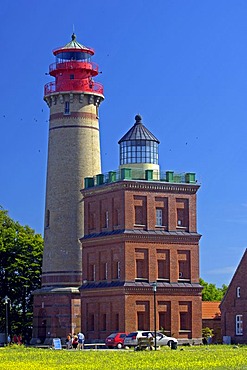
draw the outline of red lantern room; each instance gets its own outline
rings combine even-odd
[[[76,36],[73,32],[71,41],[63,47],[54,50],[53,53],[57,60],[49,66],[49,74],[55,78],[55,81],[46,84],[44,90],[44,95],[47,96],[59,92],[85,92],[103,95],[103,85],[97,82],[93,81],[93,77],[97,76],[99,72],[97,64],[91,61],[91,58],[94,54],[94,50],[81,44],[76,41]]]

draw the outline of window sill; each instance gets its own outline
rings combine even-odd
[[[135,281],[139,282],[138,281],[148,282],[148,278],[135,278]]]
[[[147,226],[145,225],[138,224],[134,224],[134,230],[147,230]]]
[[[180,333],[191,333],[191,330],[184,329],[180,329],[179,332]]]
[[[170,282],[170,279],[164,278],[159,278],[158,276],[157,281],[162,282]]]
[[[186,226],[178,226],[177,224],[176,229],[186,230],[189,228]]]
[[[182,279],[178,279],[178,282],[181,282],[179,283],[183,282],[187,282],[188,283],[189,282],[190,284],[191,280],[189,279],[184,278]]]
[[[163,225],[155,225],[155,229],[162,230],[167,230],[167,226]]]

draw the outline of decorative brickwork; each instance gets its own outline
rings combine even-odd
[[[83,284],[81,288],[82,312],[82,329],[88,338],[104,338],[110,333],[117,330],[127,332],[139,329],[154,329],[154,306],[152,286],[152,282],[157,281],[157,308],[156,313],[157,329],[163,328],[166,332],[184,340],[201,340],[201,288],[199,284],[199,254],[198,245],[200,237],[197,233],[196,222],[196,195],[199,185],[189,185],[165,184],[161,182],[139,181],[120,181],[115,183],[98,186],[83,190],[85,213],[85,220],[93,220],[84,224],[85,234],[81,241],[83,249]],[[164,221],[161,225],[157,225],[156,208],[164,210]],[[178,208],[182,210],[179,216],[183,221],[182,225],[178,223]],[[107,213],[107,225],[104,217]]]

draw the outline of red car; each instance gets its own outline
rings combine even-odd
[[[108,348],[116,348],[121,349],[123,346],[124,340],[127,334],[128,333],[112,333],[112,334],[108,336],[105,340],[105,343]]]

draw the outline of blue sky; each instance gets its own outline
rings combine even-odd
[[[200,246],[200,274],[203,279],[217,285],[228,284],[247,246],[247,194],[246,190],[247,176],[246,166],[247,150],[247,2],[243,0],[98,0],[90,1],[76,0],[72,2],[51,0],[2,0],[0,10],[1,77],[0,148],[0,204],[9,211],[11,217],[43,234],[43,229],[49,110],[43,100],[43,86],[52,79],[45,74],[53,60],[52,50],[69,42],[74,28],[79,42],[95,49],[94,61],[98,63],[102,72],[97,80],[104,84],[105,99],[100,108],[102,167],[104,172],[118,168],[118,141],[133,124],[135,115],[140,113],[147,128],[160,140],[159,161],[162,170],[173,170],[177,172],[195,172],[201,187],[198,193],[198,232],[202,234]]]

